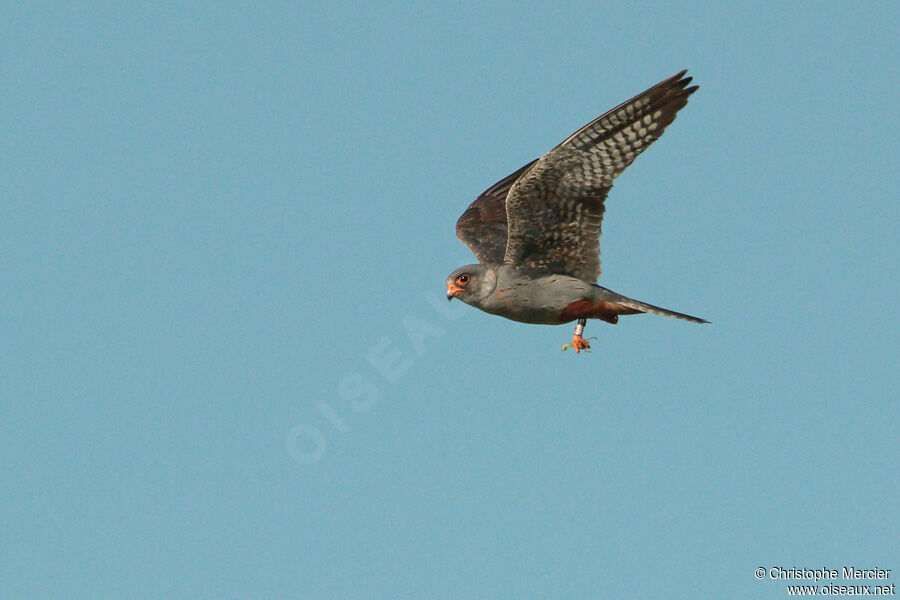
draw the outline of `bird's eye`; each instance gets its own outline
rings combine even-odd
[[[457,284],[465,286],[469,281],[469,276],[467,275],[459,275],[456,280]]]

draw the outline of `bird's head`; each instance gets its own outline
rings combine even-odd
[[[454,270],[446,279],[448,301],[457,298],[466,303],[476,306],[492,292],[496,284],[496,276],[490,268],[481,264],[471,264]]]

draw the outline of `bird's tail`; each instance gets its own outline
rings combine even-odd
[[[671,317],[696,323],[710,323],[707,320],[674,311],[646,303],[632,299],[623,297],[618,303],[639,312]]]
[[[629,311],[622,311],[618,314],[625,314],[646,313],[670,317],[697,323],[710,323],[707,320],[670,310],[629,298],[595,284],[594,287],[598,289],[598,296],[605,301],[614,303],[631,310]]]

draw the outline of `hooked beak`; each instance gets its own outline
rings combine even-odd
[[[454,298],[458,296],[458,295],[463,289],[452,284],[447,284],[447,298],[449,302]]]

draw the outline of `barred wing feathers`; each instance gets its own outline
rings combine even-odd
[[[539,272],[548,271],[569,275],[590,282],[595,282],[600,273],[599,244],[605,199],[615,180],[653,141],[659,138],[698,86],[687,87],[692,79],[682,71],[618,106],[584,126],[536,162],[523,168],[506,195],[506,220],[507,236],[503,263]],[[491,201],[491,219],[498,224],[491,235],[499,233],[499,218],[494,215],[496,200]],[[492,238],[491,257],[499,244]],[[482,200],[483,194],[469,209]]]

